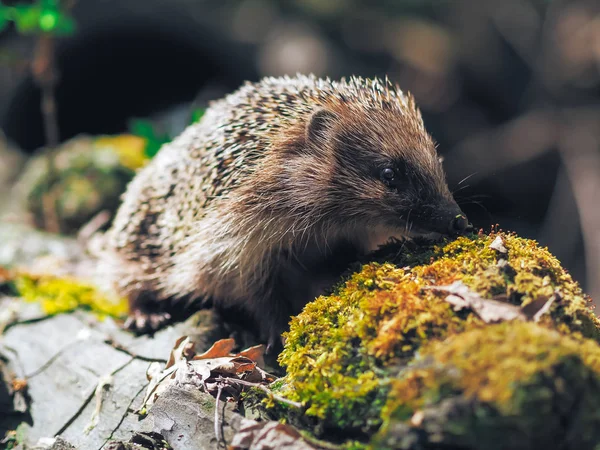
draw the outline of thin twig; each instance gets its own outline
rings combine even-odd
[[[58,75],[55,63],[55,38],[50,34],[44,33],[38,39],[33,60],[31,66],[32,75],[41,92],[41,109],[43,120],[46,147],[53,149],[59,144],[59,137],[56,102],[54,94],[58,79]],[[46,154],[47,171],[46,178],[49,192],[42,193],[42,209],[45,229],[52,232],[60,232],[60,227],[56,210],[56,199],[50,189],[56,175],[56,170],[53,153],[51,151]]]
[[[46,181],[48,190],[41,195],[43,221],[43,228],[47,231],[54,233],[58,233],[60,231],[60,227],[58,215],[56,208],[57,204],[56,200],[56,192],[52,191],[51,187],[55,172],[52,154],[46,155],[47,169],[47,177]]]
[[[223,386],[219,384],[218,388],[218,392],[216,398],[215,411],[214,426],[214,430],[217,441],[217,446],[219,445],[222,440],[222,437],[220,433],[220,429],[219,422],[220,422],[219,415],[219,404]]]
[[[56,101],[54,96],[56,86],[58,82],[58,72],[55,63],[55,38],[51,34],[45,33],[38,38],[35,54],[32,63],[32,73],[37,84],[41,91],[41,109],[44,119],[44,128],[46,143],[48,147],[54,148],[59,143],[59,136]]]
[[[43,33],[38,39],[32,64],[32,75],[41,92],[41,113],[42,111],[46,146],[53,148],[58,144],[59,138],[56,102],[54,96],[54,92],[58,79],[58,74],[55,65],[55,40],[53,36],[47,33]]]
[[[296,408],[301,409],[303,404],[293,401],[280,396],[272,392],[265,386],[263,384],[250,382],[243,380],[236,379],[230,378],[226,378],[220,377],[217,381],[223,381],[229,384],[239,384],[245,386],[258,388],[264,392],[272,398],[279,402],[287,404]]]
[[[86,244],[101,228],[109,222],[111,218],[111,213],[107,210],[102,210],[97,214],[89,221],[84,225],[82,226],[77,235],[77,241],[82,244]]]

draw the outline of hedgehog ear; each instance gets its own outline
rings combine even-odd
[[[321,142],[327,139],[329,133],[332,128],[334,123],[337,118],[337,114],[324,108],[317,108],[311,115],[308,120],[306,127],[306,140],[313,142]]]

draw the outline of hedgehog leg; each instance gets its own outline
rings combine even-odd
[[[282,351],[284,342],[282,334],[289,329],[289,324],[292,317],[300,312],[306,303],[315,298],[318,293],[315,289],[314,282],[308,274],[294,266],[288,266],[278,274],[277,281],[274,285],[270,295],[262,296],[262,307],[256,311],[260,329],[267,340],[267,353]]]
[[[359,252],[355,245],[346,241],[341,241],[332,247],[329,255],[323,256],[319,247],[313,247],[307,246],[302,254],[297,254],[295,259],[286,264],[282,264],[275,278],[272,295],[261,313],[263,330],[269,330],[268,339],[268,348],[275,349],[280,348],[283,343],[282,333],[288,329],[291,318],[302,311],[305,305],[319,296],[331,290],[351,263],[357,260]]]
[[[258,321],[262,325],[261,329],[266,331],[265,336],[267,341],[266,354],[278,354],[283,349],[284,341],[282,334],[289,329],[289,322],[294,312],[290,308],[286,311],[282,308],[275,314],[271,313],[265,317],[264,316]]]
[[[129,316],[123,325],[125,329],[129,330],[138,335],[145,334],[152,334],[170,322],[172,318],[170,313],[166,309],[171,302],[157,299],[155,294],[150,291],[136,291],[129,294],[128,298],[130,311]]]

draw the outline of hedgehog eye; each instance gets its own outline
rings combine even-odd
[[[394,170],[390,168],[385,168],[381,170],[381,179],[386,185],[390,186],[394,184],[396,180],[396,174]]]

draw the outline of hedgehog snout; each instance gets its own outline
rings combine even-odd
[[[445,207],[441,208],[443,220],[445,224],[442,226],[446,227],[446,234],[453,235],[465,234],[473,228],[468,219],[457,204],[453,200],[445,205]]]
[[[456,203],[452,202],[446,204],[440,205],[433,214],[431,218],[430,227],[440,233],[448,235],[458,235],[467,233],[473,228],[467,217],[458,206]]]
[[[450,222],[449,229],[449,234],[462,234],[468,231],[474,227],[470,224],[467,218],[464,214],[460,213],[455,216]]]

